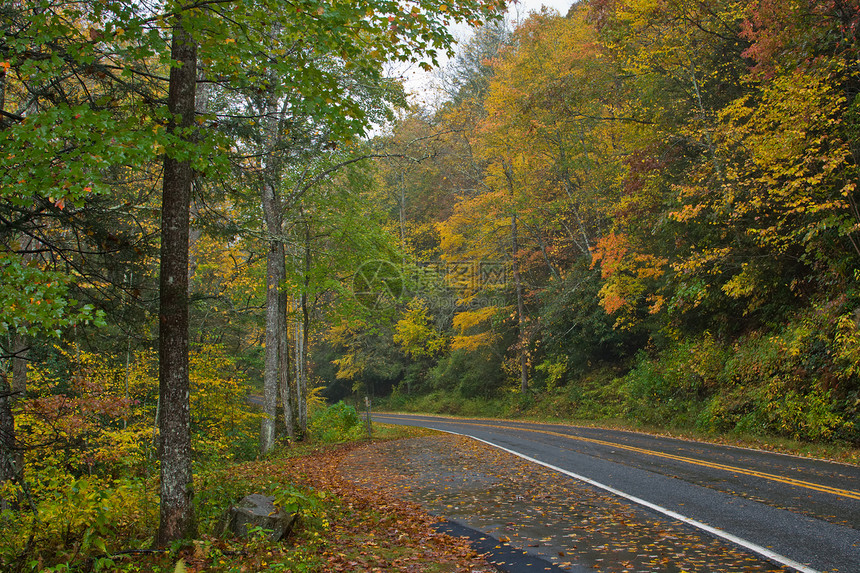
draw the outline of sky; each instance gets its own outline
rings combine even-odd
[[[433,107],[440,96],[432,88],[434,72],[426,73],[415,67],[399,71],[400,75],[404,77],[406,89],[411,93],[411,99],[423,105]],[[513,23],[526,19],[531,12],[540,10],[542,6],[553,8],[564,16],[570,7],[577,0],[520,0],[515,4],[509,1],[509,7],[507,15],[508,20]],[[467,41],[471,34],[471,29],[465,25],[454,27],[452,33],[460,43]],[[440,61],[442,67],[446,62]]]
[[[517,6],[511,6],[511,8],[517,8],[524,14],[533,11],[539,10],[542,5],[555,9],[563,15],[567,13],[569,7],[573,4],[575,0],[520,0]]]

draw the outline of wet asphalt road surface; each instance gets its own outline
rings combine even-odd
[[[798,571],[860,572],[860,467],[760,451],[621,431],[559,425],[487,420],[470,420],[411,415],[374,414],[374,421],[426,427],[469,436],[527,458],[577,480],[584,480],[673,519],[685,520],[690,526],[743,547],[771,561]]]

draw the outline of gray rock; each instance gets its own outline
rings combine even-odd
[[[216,532],[220,537],[229,533],[240,538],[247,538],[250,530],[258,527],[271,532],[268,537],[272,541],[279,541],[287,536],[291,530],[297,518],[297,514],[288,514],[274,505],[274,498],[258,494],[250,494],[226,510],[219,521]]]

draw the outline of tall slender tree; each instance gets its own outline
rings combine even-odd
[[[161,240],[159,335],[159,383],[160,415],[159,419],[161,475],[161,519],[156,543],[162,547],[174,539],[191,538],[197,533],[192,501],[192,458],[190,434],[189,369],[189,339],[188,272],[191,193],[194,174],[191,161],[180,154],[166,154],[164,159]],[[169,121],[166,132],[185,144],[192,143],[195,114],[197,75],[197,42],[191,33],[190,10],[183,10],[174,16],[171,50],[172,63],[169,80],[168,101]]]

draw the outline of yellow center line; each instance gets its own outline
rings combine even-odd
[[[809,489],[851,499],[860,500],[860,492],[836,488],[759,471],[691,458],[683,456],[607,441],[579,436],[517,426],[508,426],[476,423],[472,422],[458,422],[464,424],[481,427],[512,430],[522,430],[573,440],[592,443],[682,462],[709,468],[747,475],[798,487]],[[410,418],[414,420],[425,421],[420,418]]]

